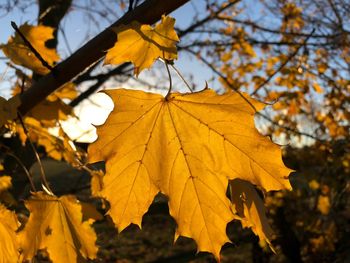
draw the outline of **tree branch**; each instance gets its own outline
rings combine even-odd
[[[93,77],[90,77],[90,72],[85,73],[78,77],[75,81],[76,85],[86,80],[93,80],[97,79],[97,82],[94,84],[72,101],[68,104],[73,107],[77,106],[80,103],[98,90],[103,84],[106,81],[112,76],[117,75],[123,74],[124,69],[125,69],[132,64],[128,62],[118,66],[114,69],[109,72],[97,75]],[[231,2],[226,5],[221,7],[213,13],[212,13],[198,21],[194,22],[193,24],[182,30],[178,30],[178,35],[180,38],[192,32],[192,31],[208,22],[213,18],[217,16],[221,13],[227,9],[241,1],[237,0]],[[182,49],[178,46],[178,50]]]
[[[115,43],[117,39],[117,35],[111,30],[112,27],[116,27],[124,24],[128,24],[133,21],[137,21],[144,24],[152,24],[159,20],[163,14],[169,14],[190,0],[179,0],[175,1],[171,0],[147,0],[131,12],[127,13],[113,24],[87,43],[64,61],[58,64],[54,69],[55,74],[50,73],[40,79],[21,95],[21,99],[22,103],[19,108],[20,113],[23,115],[43,100],[50,94],[61,86],[75,77],[86,68],[103,57],[108,49],[110,49]]]

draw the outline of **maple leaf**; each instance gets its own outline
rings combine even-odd
[[[168,16],[163,16],[161,23],[157,24],[154,29],[149,25],[142,25],[134,20],[129,26],[122,26],[112,29],[118,34],[118,40],[114,46],[108,50],[105,60],[105,64],[118,64],[126,62],[132,62],[135,67],[134,72],[137,76],[143,69],[151,67],[155,60],[160,57],[166,60],[173,60],[177,58],[177,53],[176,44],[179,40],[174,28],[175,19]]]
[[[18,245],[15,231],[19,228],[19,223],[17,219],[16,214],[11,211],[7,209],[0,203],[0,262],[5,262],[14,263],[18,262],[19,253],[18,252]]]
[[[263,104],[252,99],[247,95],[230,92],[220,96],[208,88],[198,93],[184,94],[174,93],[165,98],[157,94],[122,89],[106,91],[116,105],[104,125],[97,128],[98,138],[88,149],[90,162],[106,161],[106,174],[103,178],[103,188],[100,195],[107,199],[111,206],[109,213],[120,232],[131,223],[141,224],[142,217],[148,209],[159,190],[169,198],[169,212],[177,221],[176,239],[179,235],[193,238],[198,243],[198,250],[212,252],[218,260],[221,247],[228,239],[226,235],[226,225],[234,218],[226,192],[229,179],[241,179],[246,180],[267,190],[291,189],[288,179],[291,170],[285,167],[282,161],[280,148],[258,132],[254,126],[254,106],[257,110],[264,108]]]
[[[24,228],[19,234],[19,238],[20,246],[23,251],[20,257],[24,260],[28,260],[33,258],[39,249],[46,249],[52,262],[78,262],[83,258],[88,258],[92,259],[96,258],[97,248],[95,245],[96,239],[96,234],[90,225],[94,220],[90,220],[82,222],[83,215],[81,206],[78,202],[75,197],[70,195],[58,197],[48,195],[42,192],[37,192],[32,194],[32,198],[24,202],[30,213],[29,219]]]
[[[273,251],[274,251],[270,241],[272,238],[273,232],[268,222],[265,209],[263,200],[261,199],[256,190],[252,184],[246,181],[238,179],[236,179],[230,182],[231,195],[231,199],[234,211],[241,217],[241,222],[243,227],[250,227],[254,233],[258,236],[260,240],[266,241],[270,246]]]
[[[20,35],[16,31],[15,35],[8,40],[7,44],[1,45],[0,46],[7,57],[11,59],[13,63],[21,65],[30,69],[37,73],[43,75],[49,72],[47,68],[43,66],[39,59],[36,57],[30,49],[24,42]],[[54,30],[53,28],[41,25],[35,26],[31,26],[26,23],[18,28],[35,49],[49,65],[54,66],[52,65],[60,59],[55,49],[51,49],[46,47],[45,43],[49,40],[54,38],[53,34]]]

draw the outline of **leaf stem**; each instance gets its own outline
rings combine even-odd
[[[172,87],[172,79],[168,64],[168,60],[167,62],[165,59],[161,61],[165,62],[164,63],[168,74],[169,80],[169,89],[165,97],[166,101],[171,93]]]
[[[193,90],[183,76],[179,70],[172,64],[170,64],[173,69],[174,69],[177,74],[185,84],[190,91],[192,94],[193,92]]]
[[[11,149],[4,145],[0,145],[0,148],[5,148],[6,152],[5,154],[6,154],[11,157],[14,158],[21,167],[25,173],[28,179],[31,186],[32,191],[36,192],[36,188],[33,181],[31,173],[29,171],[20,159],[15,154],[11,152]]]

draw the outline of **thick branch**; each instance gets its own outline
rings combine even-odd
[[[91,95],[95,93],[110,77],[116,75],[123,74],[123,70],[132,64],[128,62],[123,64],[122,64],[117,67],[109,72],[97,75],[93,79],[98,81],[94,84],[72,101],[68,104],[73,107],[77,106],[80,103]],[[217,16],[221,13],[240,1],[241,0],[237,0],[229,3],[221,7],[217,10],[198,21],[197,21],[185,29],[183,30],[177,30],[179,31],[178,35],[180,38],[192,32],[192,31],[208,22],[212,19]],[[91,80],[90,76],[90,72],[86,72],[80,76],[75,80],[75,83],[78,84],[86,80]],[[178,50],[182,49],[178,46]]]
[[[86,68],[103,57],[106,53],[106,50],[110,49],[115,43],[117,39],[117,35],[109,27],[115,27],[124,24],[129,24],[130,22],[135,20],[141,23],[148,24],[152,24],[158,21],[163,14],[167,14],[175,10],[190,0],[179,0],[175,1],[171,0],[147,0],[133,11],[127,13],[117,21],[83,46],[68,58],[56,66],[53,72],[48,74],[40,79],[21,95],[22,104],[19,108],[20,114],[25,114],[36,105],[47,97],[51,93],[70,80],[75,77]]]

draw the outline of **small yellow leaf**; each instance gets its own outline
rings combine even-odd
[[[331,206],[329,196],[325,195],[319,195],[317,205],[317,209],[324,215],[330,214],[329,213]]]
[[[320,188],[320,184],[315,180],[314,179],[310,181],[309,184],[310,189],[315,190],[319,189]]]
[[[96,259],[97,248],[95,245],[96,239],[96,235],[90,224],[92,220],[82,222],[82,210],[81,206],[74,196],[64,196],[60,197],[50,196],[41,192],[32,193],[31,199],[27,200],[25,204],[30,213],[29,219],[24,228],[19,234],[20,246],[23,251],[21,255],[22,260],[29,260],[33,258],[39,249],[46,249],[50,258],[54,263],[59,262],[71,263],[76,262],[80,262],[83,258]]]
[[[7,44],[1,46],[2,49],[5,55],[12,60],[13,63],[21,65],[30,69],[37,73],[43,75],[49,72],[49,69],[43,66],[41,62],[24,42],[20,35],[16,32],[15,35],[8,40]],[[55,62],[59,61],[59,57],[55,49],[47,48],[45,44],[47,40],[53,39],[53,35],[54,29],[43,25],[33,26],[26,24],[23,25],[18,28],[35,49],[49,65],[53,66]]]
[[[324,92],[322,88],[319,84],[315,82],[314,84],[313,82],[313,89],[318,93],[323,93]]]
[[[13,179],[9,176],[0,176],[0,192],[2,192],[10,188],[11,188],[12,184],[11,183],[11,179]]]
[[[163,16],[162,21],[153,28],[149,25],[142,25],[135,21],[130,24],[131,25],[114,28],[114,30],[118,35],[118,40],[114,46],[108,50],[105,61],[105,64],[118,64],[126,62],[132,62],[135,67],[134,71],[137,76],[143,69],[151,67],[155,60],[160,57],[166,60],[172,60],[177,59],[177,53],[176,44],[179,40],[174,28],[175,19],[168,16]]]
[[[234,217],[230,207],[230,202],[226,195],[228,180],[237,178],[248,181],[268,191],[291,188],[288,177],[291,170],[285,167],[282,161],[280,147],[274,144],[266,137],[259,134],[254,125],[255,108],[260,111],[264,105],[245,94],[230,92],[220,96],[208,88],[200,92],[188,94],[175,93],[166,98],[161,95],[132,90],[110,90],[106,91],[116,105],[104,125],[97,128],[98,140],[89,147],[89,162],[106,161],[106,174],[103,178],[103,188],[100,195],[109,201],[111,207],[109,213],[120,232],[131,223],[141,225],[142,217],[148,209],[158,191],[168,196],[170,213],[177,222],[176,238],[180,235],[193,238],[198,243],[198,250],[212,252],[218,260],[222,245],[229,241],[226,235],[226,226]]]
[[[231,199],[234,210],[242,219],[241,222],[243,227],[250,227],[254,233],[258,236],[261,241],[266,241],[273,251],[271,243],[273,232],[268,222],[266,215],[265,207],[263,201],[259,196],[253,185],[249,182],[238,179],[236,179],[230,182],[231,192]]]
[[[9,263],[17,263],[19,258],[17,238],[15,231],[19,228],[19,223],[17,219],[16,214],[8,210],[0,203],[0,262]]]
[[[16,118],[17,116],[17,109],[20,105],[21,104],[20,97],[18,96],[14,96],[8,100],[4,99],[5,98],[0,97],[0,128],[9,121],[10,121]]]
[[[319,63],[317,66],[318,71],[321,75],[322,74],[328,69],[328,65],[325,63]]]

